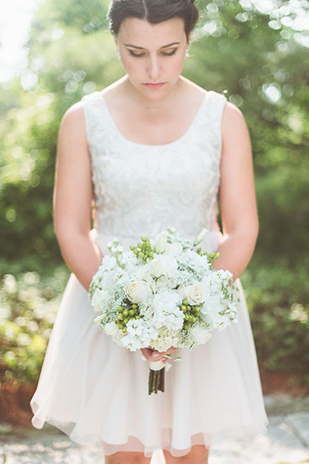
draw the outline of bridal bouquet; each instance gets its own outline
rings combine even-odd
[[[237,322],[237,308],[231,288],[234,288],[231,271],[212,269],[213,263],[220,253],[203,253],[201,248],[193,250],[203,239],[208,230],[203,229],[192,244],[189,240],[181,238],[174,227],[170,227],[156,236],[154,240],[143,236],[137,246],[130,245],[130,251],[125,251],[117,238],[108,243],[109,254],[104,256],[101,265],[91,281],[88,296],[94,310],[101,313],[93,320],[102,331],[111,336],[121,346],[133,351],[148,347],[163,352],[172,347],[186,347],[191,350],[195,347],[208,341],[214,328],[222,330],[233,322]],[[148,394],[164,390],[165,362],[149,362],[149,373]],[[179,356],[174,361],[182,360]],[[165,354],[169,359],[172,355]]]

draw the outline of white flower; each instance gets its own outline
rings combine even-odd
[[[154,249],[156,253],[162,253],[166,250],[167,244],[167,235],[164,233],[156,235],[154,243]]]
[[[102,261],[102,265],[103,269],[110,270],[116,267],[118,267],[117,262],[114,256],[108,255],[104,255]]]
[[[202,230],[196,238],[194,242],[193,246],[197,246],[203,239],[208,230],[205,228],[202,229]]]
[[[117,283],[118,282],[118,278],[117,276],[118,274],[116,270],[111,270],[107,272],[104,272],[101,284],[104,290],[112,290]]]
[[[157,256],[144,266],[151,275],[156,278],[163,277],[174,279],[176,278],[178,265],[177,260],[174,256],[170,255],[162,255]]]
[[[174,287],[174,283],[169,279],[165,276],[162,276],[157,280],[156,285],[156,291],[153,293],[158,293],[163,290],[165,290],[169,288],[173,288]]]
[[[168,290],[164,290],[160,293],[155,295],[153,299],[153,303],[154,315],[152,322],[154,326],[158,328],[165,327],[171,330],[179,330],[183,327],[184,316],[183,312],[179,308],[182,301],[181,296],[177,292]]]
[[[116,325],[114,321],[112,321],[110,322],[105,324],[104,328],[104,332],[108,335],[112,335],[110,336],[115,337],[118,335],[119,329],[117,325]]]
[[[164,274],[164,267],[163,263],[162,256],[159,256],[154,258],[144,267],[147,267],[148,272],[153,276],[158,278],[159,277]]]
[[[188,300],[189,304],[193,305],[197,305],[201,304],[205,301],[206,295],[206,291],[205,287],[201,282],[195,281],[190,285],[186,286],[182,286],[178,288],[178,292],[185,298]]]
[[[182,253],[183,249],[182,245],[179,243],[174,243],[170,244],[167,244],[166,250],[166,254],[169,255],[176,256]]]
[[[164,271],[164,275],[169,278],[176,278],[176,276],[178,265],[177,260],[174,256],[170,255],[168,255],[163,257],[163,263]]]
[[[144,265],[140,265],[137,267],[132,275],[134,275],[134,280],[142,281],[146,281],[150,279],[148,278],[151,277],[148,270],[148,264]]]
[[[130,349],[130,351],[136,351],[137,349],[141,349],[143,346],[142,342],[137,338],[127,335],[121,339],[121,343],[123,347]]]
[[[201,312],[204,314],[211,313],[218,313],[222,308],[220,297],[218,294],[213,294],[215,295],[208,295],[208,296],[203,305],[201,308]]]
[[[189,334],[193,342],[198,345],[206,343],[211,337],[212,336],[211,332],[206,329],[203,328],[198,325],[196,325],[190,329],[190,334]]]
[[[128,298],[131,302],[135,303],[139,303],[146,300],[147,301],[152,292],[149,283],[142,281],[136,281],[134,282],[128,282],[125,286],[124,288]]]
[[[223,280],[233,279],[233,275],[229,270],[225,270],[219,269],[220,270],[216,270],[216,272],[219,278]]]
[[[202,255],[200,258],[201,265],[202,265],[205,271],[210,270],[211,268],[211,264],[208,257],[206,256],[208,255]]]
[[[143,319],[131,319],[127,324],[127,335],[122,339],[122,343],[128,348],[129,348],[133,351],[142,347],[149,346],[151,337],[151,332],[156,338],[157,332],[150,327],[149,328]]]
[[[101,290],[97,288],[94,293],[91,300],[91,303],[94,308],[95,311],[102,311],[102,310],[104,306],[104,302],[108,299],[109,295],[108,291],[104,290]]]
[[[220,292],[222,285],[222,281],[216,271],[211,271],[204,276],[202,280],[202,284],[208,289],[209,293],[209,295],[212,294],[217,294]]]
[[[179,335],[180,331],[171,330],[165,327],[162,327],[159,332],[159,334],[156,339],[152,339],[150,345],[151,346],[155,349],[161,352],[166,351],[173,346],[173,347],[177,347],[179,344]]]
[[[135,320],[130,320],[127,325],[127,330],[129,335],[136,336],[140,338],[143,338],[141,337],[145,331],[145,329],[143,321],[140,319],[133,319]]]
[[[226,319],[227,319],[227,316],[222,315],[218,314],[225,309],[225,305],[223,305],[221,299],[219,295],[215,294],[215,295],[210,296],[205,302],[201,309],[201,313],[205,315],[207,315],[208,320],[212,323],[213,327],[217,327],[220,324]]]
[[[154,310],[158,312],[171,311],[175,310],[174,309],[179,307],[182,301],[181,297],[177,292],[169,290],[163,290],[163,291],[155,295],[153,301]]]

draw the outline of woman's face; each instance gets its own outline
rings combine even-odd
[[[189,45],[185,33],[183,19],[178,17],[153,25],[144,20],[129,17],[124,19],[121,24],[118,35],[115,41],[124,68],[132,85],[148,99],[156,100],[161,98],[169,92],[178,79],[182,71],[185,57],[185,52]],[[152,87],[145,85],[150,83],[164,83],[164,85],[156,87]]]

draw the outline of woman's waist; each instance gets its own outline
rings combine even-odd
[[[154,241],[157,234],[126,234],[122,233],[114,234],[108,234],[96,228],[93,228],[90,233],[91,237],[97,244],[101,250],[102,254],[109,254],[108,246],[114,239],[118,239],[124,250],[129,250],[131,245],[135,246],[141,241],[141,237],[144,236]],[[203,251],[212,252],[216,252],[219,246],[223,239],[223,236],[220,230],[216,229],[208,229],[203,239],[197,247],[201,247]],[[176,232],[183,240],[189,240],[193,244],[195,240],[200,232],[193,234],[187,234],[176,231]]]

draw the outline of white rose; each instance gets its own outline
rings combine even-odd
[[[111,335],[113,337],[117,336],[119,330],[115,322],[112,321],[104,325],[104,331],[107,335]]]
[[[148,263],[147,268],[150,274],[154,276],[155,277],[160,277],[163,273],[164,275],[164,269],[161,257],[156,257],[158,258],[154,258]]]
[[[178,292],[184,297],[188,300],[189,304],[194,305],[198,305],[204,302],[206,297],[206,290],[204,285],[200,282],[194,282],[193,284],[186,286],[179,287]]]
[[[167,244],[167,236],[163,234],[162,235],[158,235],[155,237],[154,248],[155,252],[158,253],[162,253],[166,250]]]
[[[146,282],[142,281],[137,281],[133,282],[130,282],[125,285],[125,291],[129,300],[134,303],[140,303],[144,301],[147,301],[151,293],[151,289],[150,285]]]
[[[209,331],[197,325],[193,327],[192,327],[190,331],[190,336],[192,340],[192,341],[198,345],[206,343],[211,337],[213,335]]]

